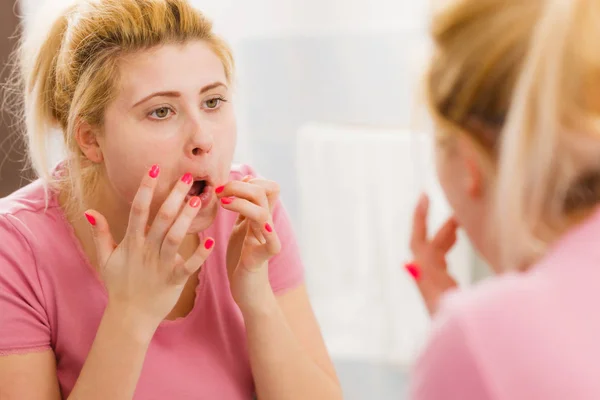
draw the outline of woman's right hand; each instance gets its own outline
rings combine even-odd
[[[441,297],[446,292],[457,287],[457,283],[448,272],[447,267],[446,255],[456,242],[458,225],[457,221],[452,217],[445,222],[432,239],[428,239],[427,226],[427,220],[429,205],[429,200],[426,195],[422,195],[414,211],[412,233],[410,247],[414,257],[413,262],[406,264],[406,268],[416,281],[428,311],[432,316],[436,311]]]
[[[192,221],[196,217],[201,204],[199,198],[193,197],[182,207],[191,185],[191,175],[187,174],[178,182],[162,205],[150,227],[147,227],[152,199],[157,185],[159,170],[158,166],[154,166],[144,178],[132,203],[128,226],[123,240],[117,245],[112,237],[107,220],[98,211],[90,210],[86,213],[87,220],[92,224],[98,259],[99,271],[108,293],[108,307],[123,313],[126,318],[133,319],[135,323],[140,323],[153,332],[176,304],[189,277],[198,270],[210,253],[214,243],[210,238],[200,245],[191,257],[185,261],[177,252]]]

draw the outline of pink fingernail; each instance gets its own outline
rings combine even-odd
[[[270,233],[273,231],[273,230],[269,223],[266,223],[265,226],[266,231]]]
[[[228,205],[232,203],[233,201],[233,199],[228,197],[223,197],[225,198],[221,198],[221,203],[225,205]]]
[[[216,188],[215,191],[218,194],[223,192],[225,187],[226,186],[220,186]]]
[[[190,206],[194,208],[198,207],[201,203],[201,201],[199,197],[195,196],[191,198],[189,202]]]
[[[149,175],[151,178],[155,178],[159,175],[160,169],[158,165],[153,165],[149,171]]]
[[[421,270],[419,266],[415,263],[414,262],[410,263],[407,263],[405,266],[406,269],[413,278],[417,281],[421,278]]]
[[[187,184],[191,184],[193,180],[192,174],[190,173],[186,173],[181,179],[181,181]]]
[[[84,213],[85,216],[89,223],[93,226],[97,225],[96,224],[96,219],[91,215],[87,213]]]
[[[215,243],[214,240],[209,238],[209,239],[206,240],[204,245],[207,250],[211,249]]]

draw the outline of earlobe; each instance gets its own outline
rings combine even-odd
[[[97,133],[88,122],[80,122],[77,126],[75,134],[75,137],[81,151],[88,159],[94,163],[99,163],[103,161],[103,154],[97,139]]]

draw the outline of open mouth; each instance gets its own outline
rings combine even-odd
[[[188,193],[189,197],[196,196],[200,196],[206,189],[208,185],[206,180],[195,180],[192,185]]]
[[[195,196],[200,198],[204,206],[210,199],[212,191],[212,185],[208,180],[199,178],[194,180],[192,185],[186,197],[186,201]]]

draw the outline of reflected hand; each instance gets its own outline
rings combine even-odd
[[[437,309],[440,298],[446,292],[457,287],[457,283],[448,272],[446,258],[447,254],[456,242],[458,225],[454,217],[449,218],[438,231],[432,239],[428,239],[427,228],[427,220],[429,205],[429,200],[426,195],[422,195],[414,211],[412,232],[410,246],[414,258],[414,262],[408,263],[405,267],[415,280],[422,296],[429,313],[433,315]]]

